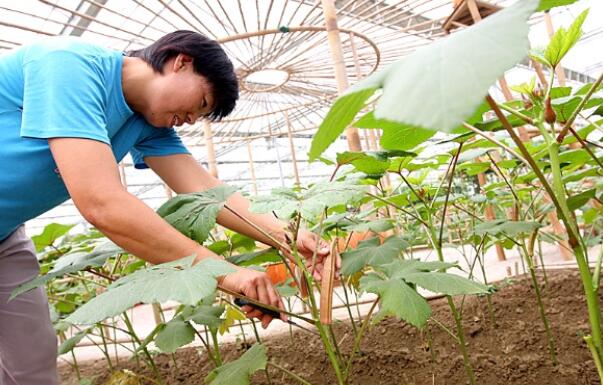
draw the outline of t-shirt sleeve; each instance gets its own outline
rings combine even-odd
[[[136,169],[141,169],[149,168],[145,162],[143,158],[150,156],[164,156],[178,154],[190,154],[173,128],[155,128],[145,123],[145,126],[138,141],[130,151]]]
[[[101,76],[93,61],[86,57],[75,52],[64,50],[58,50],[42,53],[38,53],[34,58],[26,59],[23,66],[24,84],[23,108],[21,130],[21,137],[45,138],[62,137],[88,138],[110,144],[106,126],[104,95],[104,88]]]

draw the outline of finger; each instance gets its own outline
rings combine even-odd
[[[248,284],[243,290],[245,295],[250,298],[258,300],[258,295],[257,288],[252,284]],[[250,309],[250,310],[246,312],[247,319],[248,318],[258,318],[261,316],[262,312],[256,308],[252,306],[248,305],[244,306]]]
[[[285,310],[284,304],[282,299],[275,288],[274,287],[270,282],[267,282],[268,286],[267,288],[268,294],[270,298],[270,304],[274,307],[278,308],[282,310]],[[281,312],[280,315],[280,319],[287,322],[287,318],[285,314]]]
[[[330,252],[329,244],[325,241],[322,239],[320,239],[320,244],[319,242],[320,247],[319,252],[322,256],[327,256]]]
[[[265,314],[261,317],[261,320],[262,328],[265,329],[268,327],[273,318],[269,315]]]
[[[342,263],[341,257],[339,253],[336,253],[336,267],[338,271],[341,267],[341,263]]]
[[[315,276],[318,281],[321,281],[323,276],[323,266],[322,264],[318,264],[316,267],[316,274]]]
[[[253,310],[253,307],[248,305],[245,305],[240,308],[244,313],[247,313]]]
[[[247,313],[246,314],[247,318],[256,318],[261,319],[264,314],[261,310],[257,309],[254,309]]]

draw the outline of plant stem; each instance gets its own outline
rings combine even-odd
[[[208,358],[214,363],[215,367],[218,367],[217,361],[211,351],[211,349],[210,347],[203,337],[199,331],[194,328],[193,328],[195,333],[199,338],[206,349],[207,355],[208,353]]]
[[[501,112],[492,98],[488,95],[486,99],[495,112],[497,116],[522,153],[530,164],[532,170],[536,175],[549,195],[566,227],[570,245],[574,252],[579,269],[586,297],[594,349],[595,356],[592,356],[594,360],[602,361],[603,351],[601,333],[601,321],[600,306],[598,296],[598,289],[593,289],[593,282],[580,237],[575,221],[571,215],[565,199],[565,194],[561,177],[557,143],[550,143],[548,147],[553,173],[553,182],[555,186],[555,191],[550,185],[538,166],[523,143],[515,133],[509,123]],[[548,141],[547,135],[544,139]]]
[[[593,290],[598,290],[600,281],[601,271],[601,267],[603,256],[603,243],[600,248],[595,267],[593,274]]]
[[[531,118],[512,108],[504,105],[505,104],[498,104],[498,107],[512,114],[521,119],[525,122],[532,125],[534,124],[532,118]]]
[[[570,125],[569,130],[574,136],[581,145],[584,150],[588,153],[598,166],[602,168],[603,170],[603,163],[599,159],[592,151],[588,146],[587,144],[571,126]]]
[[[344,281],[342,279],[341,284],[341,285],[343,289],[346,303],[346,308],[348,312],[350,319],[351,324],[353,331],[355,337],[358,333],[356,325],[352,312],[350,303],[346,286]],[[603,251],[603,247],[602,245],[602,249]]]
[[[603,384],[603,365],[602,360],[596,348],[593,343],[592,338],[592,336],[588,335],[590,336],[585,336],[583,337],[594,359],[595,365],[597,369],[598,374],[602,384]]]
[[[536,275],[532,256],[529,253],[523,240],[520,244],[520,256],[523,257],[528,265],[528,268],[535,291],[540,316],[545,328],[549,350],[553,364],[555,366],[558,364],[556,356],[556,345],[554,337],[550,328],[550,326],[542,299],[540,288]]]
[[[163,378],[158,369],[153,359],[146,346],[143,346],[142,349],[156,377],[158,382],[162,385],[164,384]],[[132,325],[130,320],[126,312],[124,312],[123,315],[124,322],[126,326],[129,333],[139,346],[142,345],[141,341],[135,332]]]
[[[408,211],[402,207],[386,199],[370,193],[366,193],[367,195],[372,197],[395,208],[412,217],[416,220],[420,222],[424,225],[428,224],[422,219],[416,216]]]
[[[313,385],[293,372],[279,365],[269,361],[268,360],[267,365],[271,366],[287,374],[302,384],[307,385]]]
[[[283,243],[278,240],[268,232],[257,225],[251,221],[228,206],[224,204],[224,208],[225,208],[236,216],[244,222],[259,232],[271,241],[282,251],[290,250],[289,246]],[[279,257],[281,257],[284,264],[293,279],[298,286],[301,287],[301,284],[297,280],[294,273],[289,265],[287,257],[283,257],[278,253]]]
[[[104,354],[108,364],[110,371],[113,371],[113,366],[110,357],[105,336],[105,331],[103,326],[99,324],[98,325],[98,326],[100,333],[103,346],[103,354]]]
[[[557,137],[557,142],[561,143],[566,135],[570,127],[573,123],[578,114],[582,109],[603,80],[603,71],[596,81],[595,81],[587,93],[575,109],[570,117],[566,122],[561,131]]]
[[[81,375],[75,354],[73,350],[73,348],[70,353],[71,353],[73,361],[73,367],[76,372],[76,376],[79,382],[80,380],[81,382]]]
[[[372,314],[378,303],[379,299],[378,297],[373,303],[368,313],[361,326],[360,330],[355,339],[353,348],[345,368],[344,374],[346,381],[349,376],[349,373],[353,360],[360,345],[361,340],[364,333],[370,321]]]
[[[223,363],[220,350],[219,343],[218,344],[217,329],[215,328],[210,328],[210,332],[212,339],[214,352],[214,356],[216,360],[217,366],[222,366]]]
[[[511,148],[500,141],[491,136],[475,127],[467,123],[463,123],[463,126],[473,132],[481,136],[492,143],[497,145],[505,150],[521,161],[525,164],[529,166],[528,162],[524,158]]]
[[[458,344],[460,344],[460,341],[458,337],[448,328],[440,322],[434,317],[432,317],[429,319],[433,322],[450,336],[452,337],[454,341]]]
[[[460,348],[463,356],[463,360],[464,364],[469,380],[472,385],[476,385],[476,381],[473,369],[470,360],[465,340],[465,336],[462,325],[462,321],[451,296],[446,296],[448,303],[452,313],[455,320]]]

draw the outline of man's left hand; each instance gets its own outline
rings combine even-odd
[[[322,280],[325,262],[331,251],[328,243],[316,234],[302,228],[298,233],[296,244],[298,253],[305,259],[306,266],[313,276],[313,278],[319,281]],[[341,265],[341,260],[339,255],[337,253],[335,263],[337,275]],[[287,249],[282,251],[290,258],[292,258],[291,254]]]

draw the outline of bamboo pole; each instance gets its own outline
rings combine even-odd
[[[252,186],[254,194],[254,195],[258,195],[257,181],[256,179],[254,166],[253,159],[251,144],[251,141],[247,141],[248,158],[249,164],[249,170],[252,182]]]
[[[127,188],[128,184],[127,185],[127,180],[125,170],[125,165],[123,161],[122,160],[119,164],[119,172],[122,185]]]
[[[213,135],[211,125],[208,120],[203,120],[204,135],[206,144],[207,152],[208,166],[210,174],[218,179],[218,172],[213,140]]]
[[[355,36],[355,32],[350,32],[350,43],[354,65],[356,73],[356,77],[359,82],[364,76],[361,71],[356,45],[354,40]],[[379,148],[376,138],[375,133],[373,129],[364,129],[364,135],[366,148],[373,151],[377,151]]]
[[[322,0],[323,11],[327,33],[329,46],[331,51],[338,91],[341,96],[348,87],[348,80],[344,61],[339,29],[338,29],[335,5],[334,0]],[[349,149],[352,151],[362,151],[358,130],[352,127],[348,127],[345,131]]]
[[[468,8],[475,24],[482,20],[482,18],[476,3],[475,4],[475,0],[466,0],[466,4]],[[492,205],[488,204],[485,209],[485,216],[487,220],[491,221],[496,219],[496,215],[494,209]],[[505,252],[502,244],[498,243],[495,244],[498,260],[501,261],[506,260]],[[506,97],[512,98],[510,91],[507,86],[506,81],[503,76],[499,81],[502,90]],[[477,174],[479,186],[482,187],[487,183],[486,178],[484,173]]]
[[[285,117],[287,129],[287,133],[289,141],[290,147],[290,151],[292,160],[292,164],[295,182],[297,186],[301,186],[300,180],[296,154],[295,147],[292,134],[292,129],[291,124],[288,113],[285,110]]]

